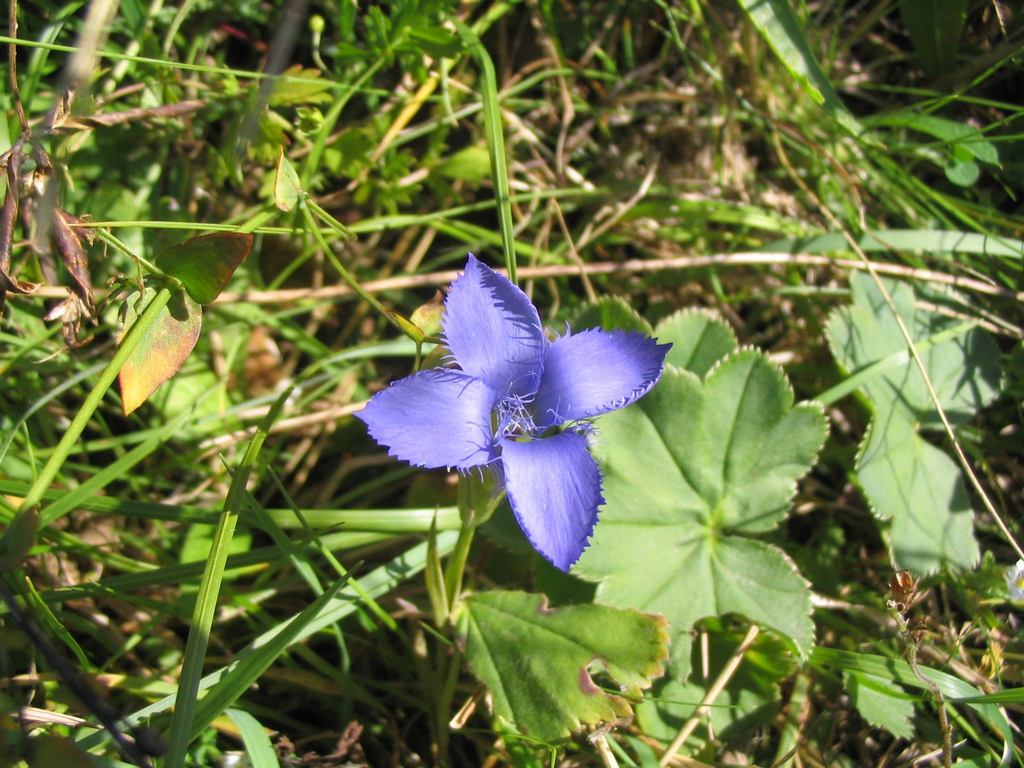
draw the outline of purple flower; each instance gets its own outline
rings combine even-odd
[[[463,471],[487,466],[500,473],[514,514],[531,545],[558,568],[566,572],[581,554],[596,523],[598,507],[603,503],[600,469],[588,449],[587,434],[594,430],[585,419],[626,406],[650,391],[660,376],[669,346],[634,332],[589,330],[547,341],[536,309],[518,287],[470,255],[464,274],[453,282],[446,300],[442,323],[444,343],[458,367],[427,370],[399,380],[373,397],[358,415],[367,425],[371,436],[398,458],[426,468],[453,467]]]

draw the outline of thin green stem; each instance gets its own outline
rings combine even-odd
[[[448,562],[445,575],[449,612],[453,611],[457,603],[462,588],[463,576],[465,568],[476,527],[474,521],[464,521],[460,529],[454,550]]]
[[[309,230],[331,264],[339,273],[345,282],[364,300],[368,303],[401,332],[417,341],[421,341],[410,333],[410,328],[405,327],[395,314],[387,310],[375,296],[365,290],[337,258],[313,217],[310,208],[314,210],[327,222],[334,221],[332,217],[307,198],[301,208]]]

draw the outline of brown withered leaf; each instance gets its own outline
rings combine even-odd
[[[73,289],[80,299],[87,314],[91,316],[94,306],[91,284],[91,276],[89,270],[87,257],[76,227],[79,220],[59,208],[55,208],[51,236],[54,248],[60,253],[63,262],[74,282]]]
[[[82,318],[92,318],[91,308],[86,306],[77,293],[69,291],[65,299],[51,309],[43,318],[47,321],[61,320],[62,326],[62,335],[69,347],[77,347],[81,345],[80,336]]]
[[[3,310],[7,292],[22,294],[32,293],[39,285],[25,281],[20,281],[10,273],[15,220],[18,212],[17,179],[15,168],[18,158],[15,157],[12,163],[7,170],[8,181],[7,190],[0,213],[0,314]]]

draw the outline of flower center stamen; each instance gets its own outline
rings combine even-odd
[[[496,407],[497,425],[497,436],[504,438],[531,437],[535,436],[537,428],[526,403],[522,398],[513,396],[500,400]]]

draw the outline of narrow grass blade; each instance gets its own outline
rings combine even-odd
[[[285,400],[283,395],[263,420],[258,430],[250,442],[230,485],[200,585],[184,655],[182,669],[168,741],[168,750],[165,764],[166,768],[182,768],[191,736],[193,715],[202,675],[202,670],[230,545],[239,512],[244,502],[247,483],[256,463],[271,426],[284,406]]]
[[[250,713],[236,709],[229,709],[225,712],[238,728],[241,737],[245,746],[251,768],[279,768],[280,764],[272,744],[262,725]]]
[[[511,202],[505,146],[495,71],[492,60],[476,34],[467,26],[453,16],[452,20],[464,44],[476,60],[480,69],[480,87],[483,112],[485,137],[490,158],[502,246],[509,278],[513,283],[517,282],[515,239],[511,209]]]
[[[229,667],[223,676],[197,705],[192,723],[191,737],[195,737],[207,726],[240,698],[275,660],[280,657],[332,602],[345,581],[341,581],[326,591],[292,620],[276,629],[280,630],[264,644],[254,646],[252,652],[240,658]]]
[[[83,502],[115,480],[127,476],[132,468],[151,454],[171,435],[175,434],[187,420],[188,414],[183,413],[153,433],[144,441],[109,465],[105,467],[79,486],[69,491],[62,491],[56,494],[56,500],[40,511],[40,525],[45,526],[73,510],[81,508]]]
[[[361,578],[360,583],[367,594],[378,599],[393,589],[396,585],[420,572],[426,564],[428,544],[424,542],[415,546]],[[326,601],[307,623],[295,626],[299,630],[289,641],[288,646],[301,642],[313,634],[359,610],[362,604],[351,585],[340,590],[338,594]],[[270,644],[278,634],[286,631],[302,613],[261,634],[236,656],[232,664],[209,673],[200,680],[196,695],[216,685],[249,657],[260,654],[260,650]],[[174,705],[175,696],[167,696],[123,718],[129,725],[137,725],[160,713],[167,711]],[[441,556],[448,554],[455,545],[456,532],[443,532],[437,536],[437,548]],[[102,732],[84,735],[79,743],[88,750],[105,742],[106,735]]]
[[[820,66],[807,40],[800,23],[787,0],[740,0],[740,4],[747,13],[754,25],[771,47],[794,79],[800,83],[816,102],[824,106],[826,110],[838,119],[841,124],[853,133],[859,133],[860,129],[856,119],[848,112]]]

